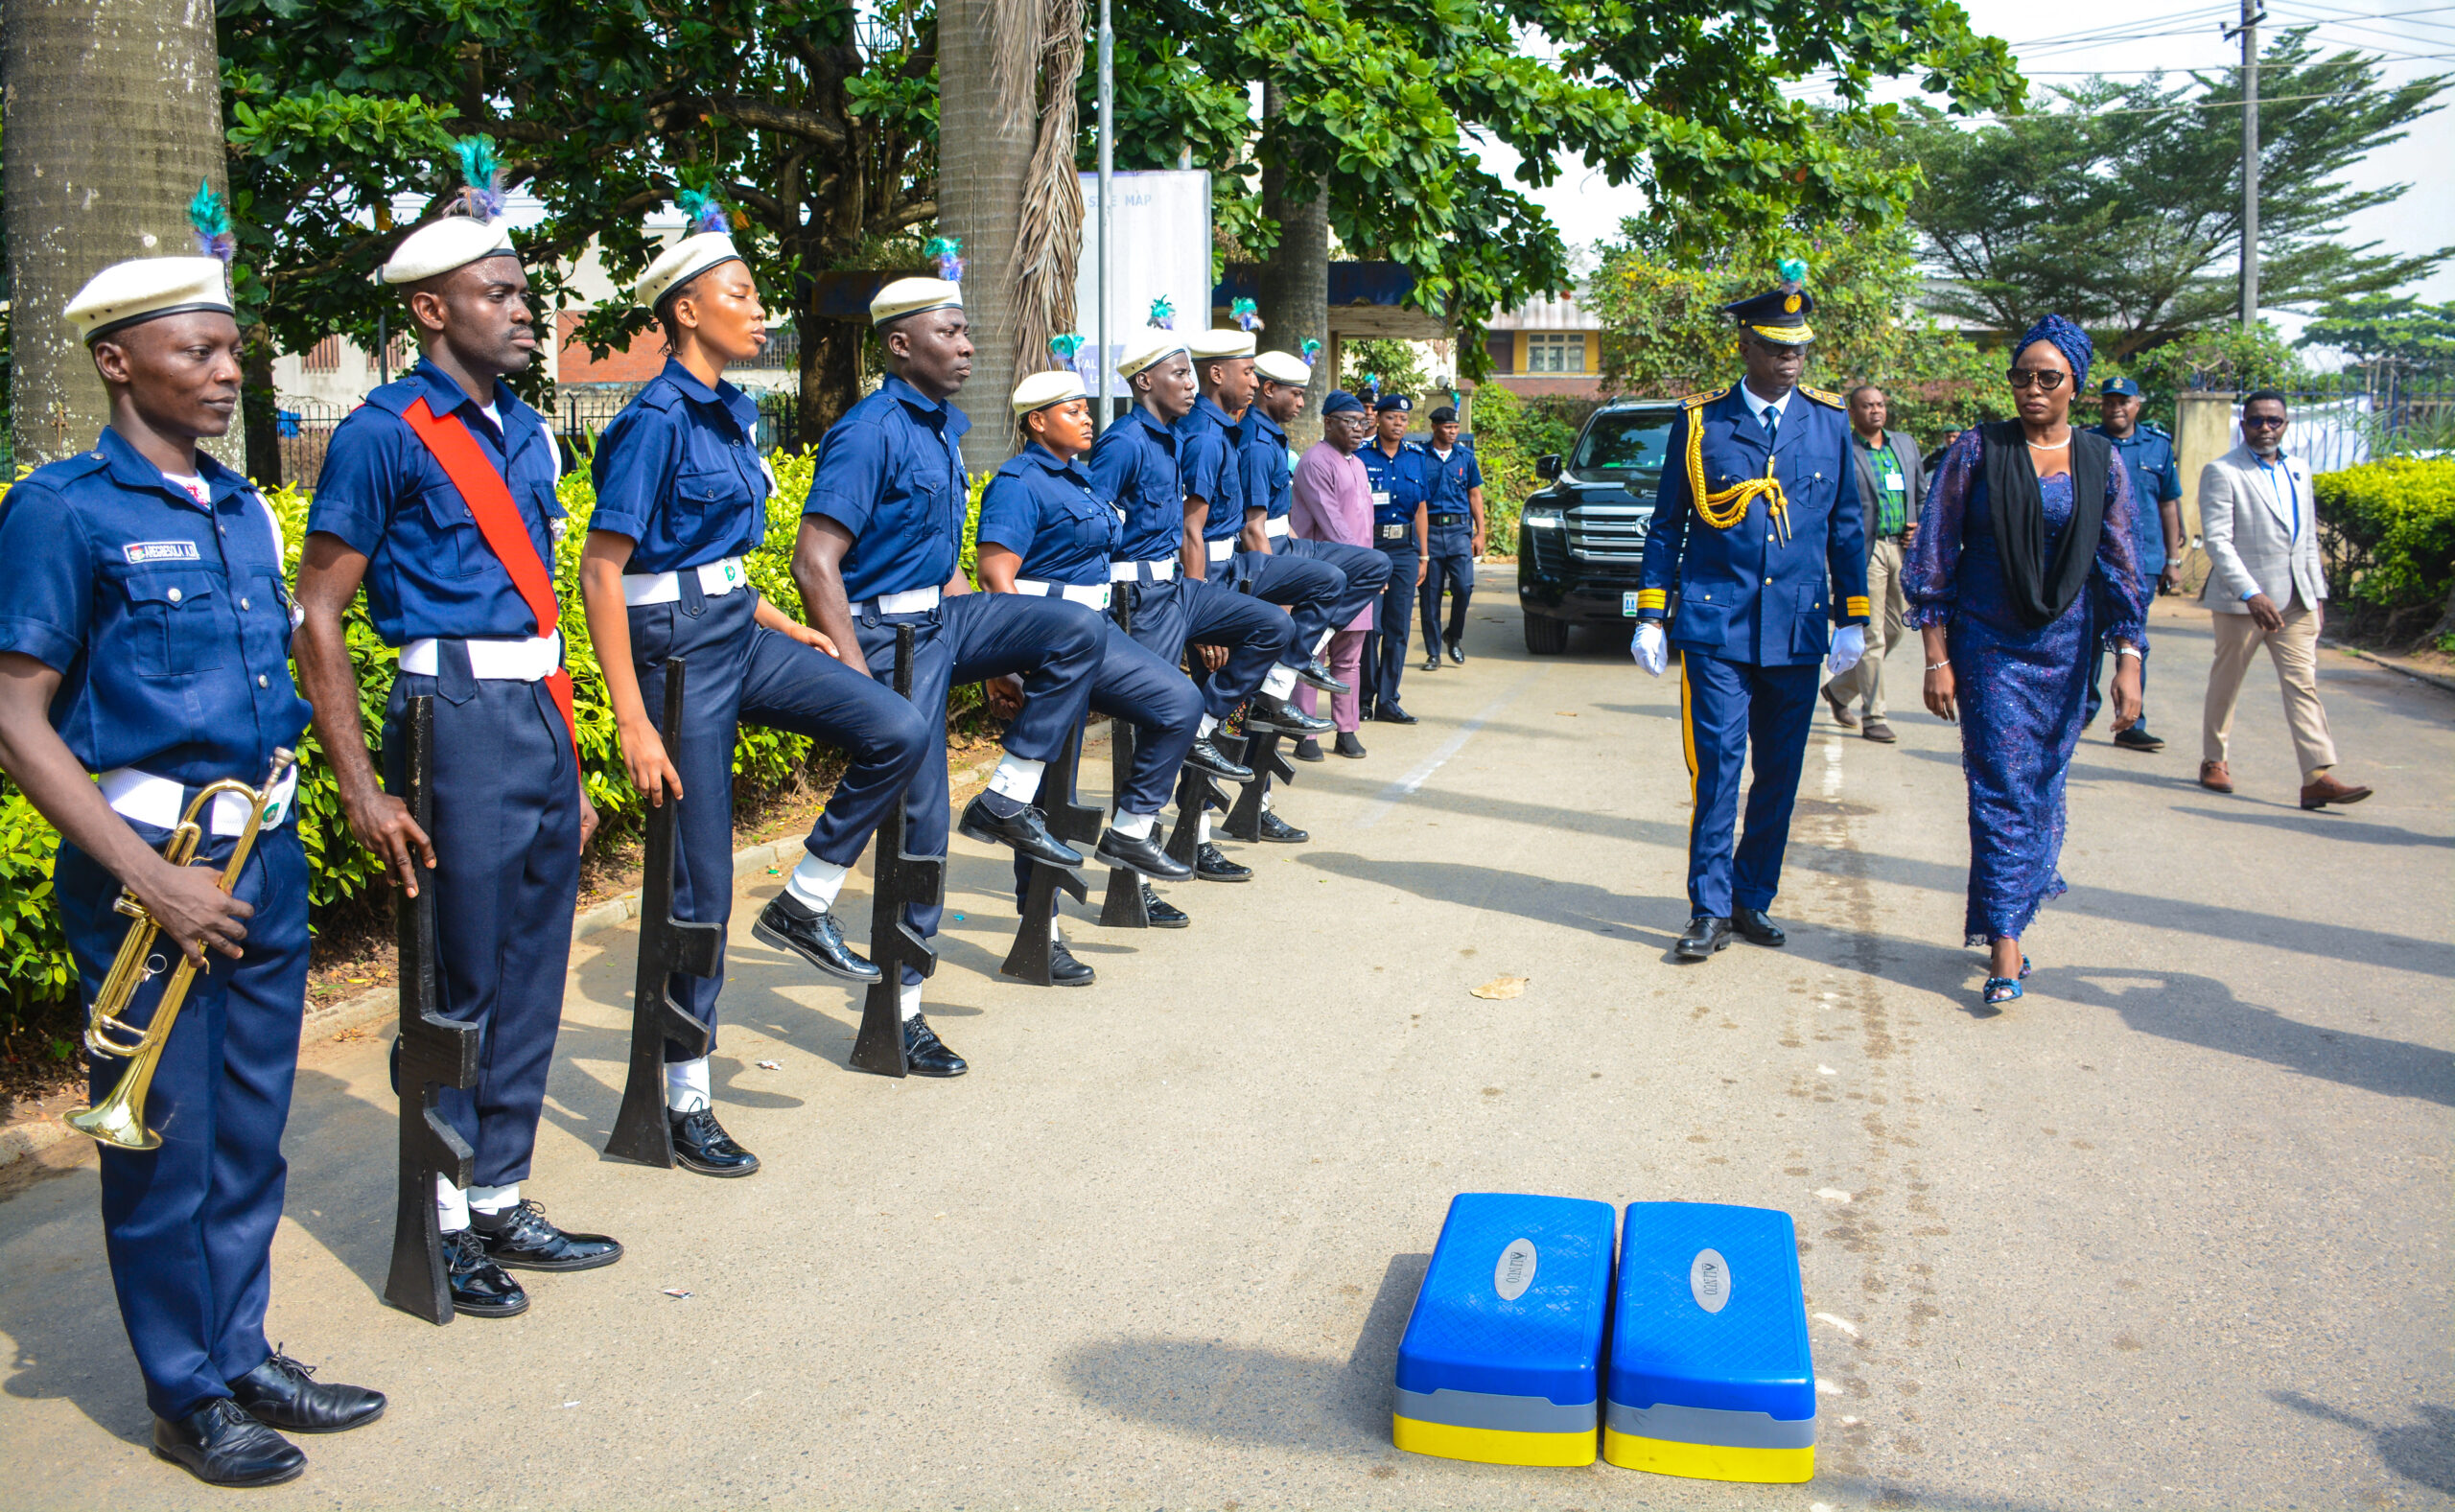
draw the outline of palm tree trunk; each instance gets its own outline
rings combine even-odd
[[[115,260],[193,252],[184,208],[201,179],[225,189],[214,10],[194,0],[8,0],[0,33],[0,75],[6,81],[4,142],[7,231],[12,308],[12,418],[15,459],[20,465],[53,460],[89,447],[107,417],[105,397],[87,356],[58,316],[68,300],[94,274]],[[214,450],[235,463],[244,454],[240,436]]]
[[[960,403],[976,420],[965,441],[966,464],[976,473],[994,469],[1016,451],[1007,405],[1017,371],[1021,322],[1016,273],[1026,183],[1037,138],[1038,84],[1043,7],[1040,0],[943,0],[939,10],[939,226],[944,234],[959,238],[966,265],[965,302],[975,351],[972,373]]]
[[[1290,443],[1301,451],[1320,439],[1319,405],[1335,384],[1327,325],[1328,227],[1325,188],[1318,181],[1308,185],[1292,179],[1284,169],[1265,166],[1262,177],[1263,212],[1280,226],[1279,238],[1268,260],[1258,269],[1257,308],[1274,348],[1298,354],[1306,338],[1322,342],[1304,408],[1289,428]],[[1264,84],[1264,117],[1278,115],[1281,102],[1274,85]],[[1310,190],[1304,198],[1294,195]]]

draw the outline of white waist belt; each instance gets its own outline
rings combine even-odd
[[[931,612],[938,608],[941,601],[941,590],[935,586],[892,593],[882,594],[854,606],[857,612],[874,612],[879,615],[900,615]]]
[[[622,579],[624,603],[633,607],[653,606],[681,600],[681,582],[684,571],[695,573],[706,597],[719,597],[748,586],[742,559],[737,556],[677,570],[647,574],[625,574]]]
[[[533,682],[549,677],[562,665],[562,642],[558,631],[539,638],[470,640],[462,642],[466,648],[475,679]],[[401,652],[398,670],[410,675],[439,676],[439,640],[431,637],[409,641]]]
[[[1205,541],[1206,560],[1213,565],[1228,561],[1234,553],[1236,543],[1233,537]]]
[[[1059,584],[1045,580],[1017,579],[1016,586],[1018,593],[1039,596],[1056,596],[1099,611],[1105,611],[1110,607],[1111,591],[1108,584],[1087,585]]]
[[[129,766],[100,775],[97,783],[110,807],[127,819],[165,830],[175,828],[183,815],[185,790],[179,781],[148,774]],[[226,792],[216,796],[206,815],[208,832],[216,836],[234,837],[243,831],[250,804],[239,795]],[[266,831],[277,827],[289,819],[299,771],[294,764],[286,769],[276,785],[262,826]]]
[[[1270,539],[1283,539],[1289,537],[1291,532],[1289,517],[1277,517],[1265,520],[1265,536]]]
[[[1179,564],[1177,558],[1171,557],[1145,563],[1131,561],[1111,561],[1109,573],[1111,583],[1129,583],[1144,581],[1165,582],[1175,580]]]

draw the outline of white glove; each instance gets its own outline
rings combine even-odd
[[[1838,628],[1834,635],[1827,662],[1828,671],[1835,676],[1847,672],[1860,661],[1864,654],[1865,634],[1863,625],[1849,625]]]
[[[1631,655],[1639,665],[1650,675],[1661,676],[1667,666],[1667,637],[1661,622],[1652,620],[1646,620],[1639,623],[1630,646]]]

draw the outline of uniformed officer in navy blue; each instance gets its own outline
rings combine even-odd
[[[2107,380],[2100,389],[2101,425],[2091,429],[2112,440],[2116,455],[2128,472],[2138,508],[2134,511],[2135,552],[2142,579],[2154,579],[2158,592],[2172,593],[2178,590],[2182,561],[2187,547],[2181,511],[2180,467],[2169,434],[2139,418],[2140,393],[2135,381],[2119,377]],[[2103,638],[2092,637],[2091,671],[2083,722],[2093,722],[2102,705]],[[2113,735],[2113,744],[2145,754],[2163,750],[2164,741],[2146,731],[2143,705],[2139,719]],[[2138,647],[2143,686],[2148,646]]]
[[[1426,670],[1437,669],[1444,647],[1452,663],[1463,663],[1462,635],[1474,585],[1475,564],[1485,545],[1484,479],[1474,451],[1461,442],[1460,420],[1454,407],[1441,405],[1428,415],[1432,434],[1429,444],[1420,443],[1420,468],[1426,483],[1427,558],[1419,603],[1426,646]],[[1439,612],[1444,590],[1452,599],[1445,635],[1441,632]]]
[[[1863,511],[1857,502],[1845,407],[1838,395],[1797,386],[1812,334],[1812,300],[1799,286],[1805,267],[1791,261],[1776,290],[1725,307],[1739,323],[1745,379],[1723,389],[1691,397],[1674,425],[1645,547],[1632,655],[1648,673],[1661,675],[1671,647],[1681,652],[1681,715],[1693,797],[1688,881],[1692,919],[1675,945],[1678,959],[1701,961],[1726,945],[1734,929],[1755,943],[1779,946],[1787,937],[1770,919],[1817,689],[1817,662],[1838,675],[1861,656],[1868,612]],[[1732,857],[1741,769],[1753,749],[1744,835]]]
[[[1406,439],[1413,405],[1406,395],[1381,395],[1371,407],[1376,436],[1358,453],[1371,484],[1374,514],[1374,539],[1391,565],[1371,636],[1368,639],[1365,668],[1366,717],[1404,725],[1417,721],[1399,705],[1398,696],[1418,594],[1429,571],[1428,477],[1421,446]],[[1324,401],[1322,415],[1366,407],[1363,401],[1342,389]]]
[[[959,563],[970,488],[959,447],[970,419],[949,402],[970,375],[972,348],[958,282],[916,277],[890,282],[872,300],[871,315],[889,371],[880,387],[849,409],[822,440],[799,532],[793,569],[807,616],[851,665],[877,678],[893,676],[898,626],[915,630],[910,700],[929,726],[928,751],[904,792],[905,847],[914,855],[943,856],[949,813],[944,726],[948,691],[953,685],[1019,675],[1024,704],[1005,733],[1003,756],[987,788],[967,806],[958,826],[966,836],[1058,866],[1080,866],[1082,854],[1051,836],[1034,802],[1044,767],[1075,736],[1100,666],[1103,631],[1096,612],[1065,600],[974,593]],[[935,1035],[922,1012],[922,978],[909,966],[900,988],[906,1061],[916,1075],[951,1077],[969,1067]],[[907,905],[904,921],[925,940],[934,938],[945,910],[936,903]],[[825,865],[814,853],[796,873]],[[817,880],[840,884],[840,869]]]
[[[481,1026],[477,1087],[441,1090],[437,1107],[475,1150],[474,1185],[464,1190],[438,1182],[437,1206],[455,1311],[479,1318],[516,1315],[529,1301],[508,1269],[580,1270],[616,1263],[622,1247],[603,1235],[565,1232],[524,1197],[563,1005],[580,858],[596,821],[579,773],[550,565],[564,511],[554,497],[559,454],[543,420],[503,381],[526,368],[537,351],[525,273],[482,165],[453,209],[405,237],[382,271],[404,293],[423,358],[406,377],[378,388],[335,430],[310,510],[297,591],[304,615],[296,658],[353,833],[405,884],[433,890],[440,1013]],[[401,654],[385,712],[386,778],[379,784],[362,724],[361,694],[341,615],[362,586],[373,629]],[[422,832],[400,799],[400,724],[410,697],[433,695],[434,833]]]
[[[60,833],[52,888],[85,1001],[92,1003],[130,924],[113,906],[125,887],[162,927],[155,949],[203,965],[161,1054],[142,1116],[163,1140],[155,1151],[100,1150],[102,1220],[114,1290],[153,1416],[152,1450],[215,1485],[266,1485],[299,1475],[305,1457],[273,1429],[326,1432],[372,1420],[385,1398],[364,1388],[317,1382],[269,1344],[263,1329],[287,1170],[280,1146],[292,1088],[309,961],[308,862],[288,807],[295,768],[283,780],[231,896],[217,885],[249,806],[225,794],[207,808],[196,866],[175,868],[157,853],[200,787],[224,779],[264,785],[277,750],[296,747],[309,714],[290,677],[291,609],[279,525],[257,492],[196,445],[228,431],[241,394],[242,350],[222,260],[212,256],[152,258],[105,268],[66,308],[108,391],[111,418],[94,450],[35,470],[0,502],[0,770]],[[149,1024],[169,973],[157,970],[121,1017]],[[90,1076],[97,1100],[122,1079],[129,1062],[98,1056]]]
[[[1124,534],[1124,513],[1097,493],[1080,461],[1094,442],[1089,403],[1081,378],[1070,370],[1029,374],[1014,390],[1012,406],[1026,445],[1001,467],[985,490],[977,527],[979,577],[988,591],[1064,598],[1100,612],[1105,626],[1102,658],[1089,707],[1136,727],[1134,762],[1119,779],[1116,816],[1101,839],[1094,860],[1159,881],[1184,880],[1192,869],[1167,855],[1157,823],[1186,762],[1227,781],[1250,781],[1251,770],[1228,759],[1199,732],[1205,708],[1201,693],[1179,666],[1126,636],[1108,616],[1111,593],[1110,563]],[[1053,942],[1051,975],[1055,986],[1089,985],[1095,973],[1066,951],[1061,933]],[[1028,864],[1017,859],[1017,903],[1028,881]]]
[[[755,357],[767,340],[756,283],[726,230],[724,207],[689,190],[681,198],[696,230],[661,253],[638,284],[637,298],[658,317],[671,353],[664,368],[607,427],[594,450],[596,502],[579,568],[592,636],[631,779],[651,804],[680,801],[672,910],[679,919],[725,924],[734,896],[732,774],[740,723],[791,732],[845,753],[849,763],[805,846],[807,854],[842,872],[853,865],[929,749],[927,725],[911,704],[835,660],[832,643],[767,600],[747,581],[743,557],[763,547],[773,477],[756,445],[757,406],[722,376],[728,364]],[[709,1059],[667,1042],[665,1078],[675,1158],[687,1169],[720,1177],[751,1175],[760,1161],[722,1128],[713,1110]],[[848,947],[824,902],[812,926],[787,935],[765,929],[760,938],[781,948],[801,948],[820,970],[842,981],[876,983],[879,969]],[[675,1000],[714,1030],[723,980],[721,953],[716,976],[673,975]],[[671,659],[685,664],[681,732],[669,749],[659,731]]]
[[[1166,660],[1183,655],[1187,645],[1220,647],[1225,654],[1202,685],[1206,709],[1198,733],[1205,739],[1247,700],[1246,729],[1302,736],[1329,729],[1332,722],[1305,713],[1289,700],[1304,662],[1290,616],[1194,572],[1206,566],[1201,539],[1208,505],[1184,492],[1177,422],[1193,408],[1197,393],[1187,343],[1171,332],[1157,332],[1116,367],[1134,391],[1134,410],[1100,434],[1087,463],[1094,489],[1125,511],[1124,532],[1111,566],[1111,578],[1129,596],[1132,638]],[[1261,830],[1267,839],[1304,833],[1267,814]],[[1214,876],[1207,856],[1200,873],[1207,879],[1243,880],[1229,872]]]
[[[1244,523],[1240,548],[1245,554],[1293,558],[1325,564],[1344,574],[1348,592],[1328,607],[1327,628],[1333,632],[1378,600],[1391,581],[1391,560],[1381,551],[1339,542],[1294,537],[1289,520],[1293,498],[1293,470],[1285,427],[1302,410],[1312,375],[1311,366],[1294,354],[1274,350],[1259,354],[1252,362],[1257,392],[1240,419],[1246,435],[1241,455],[1245,493]],[[1371,679],[1365,677],[1363,692],[1369,702]]]

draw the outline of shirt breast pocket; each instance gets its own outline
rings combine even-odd
[[[439,483],[428,489],[419,499],[419,508],[433,535],[433,549],[416,553],[431,572],[443,578],[466,578],[479,572],[491,555],[484,544],[471,509],[456,490],[447,483]]]
[[[137,676],[174,679],[221,668],[230,651],[230,638],[220,611],[218,586],[212,575],[198,570],[144,573],[122,580],[129,603],[128,653],[130,668]]]
[[[675,484],[675,508],[677,516],[684,521],[727,520],[749,506],[752,502],[749,486],[736,470],[730,467],[685,473]]]

